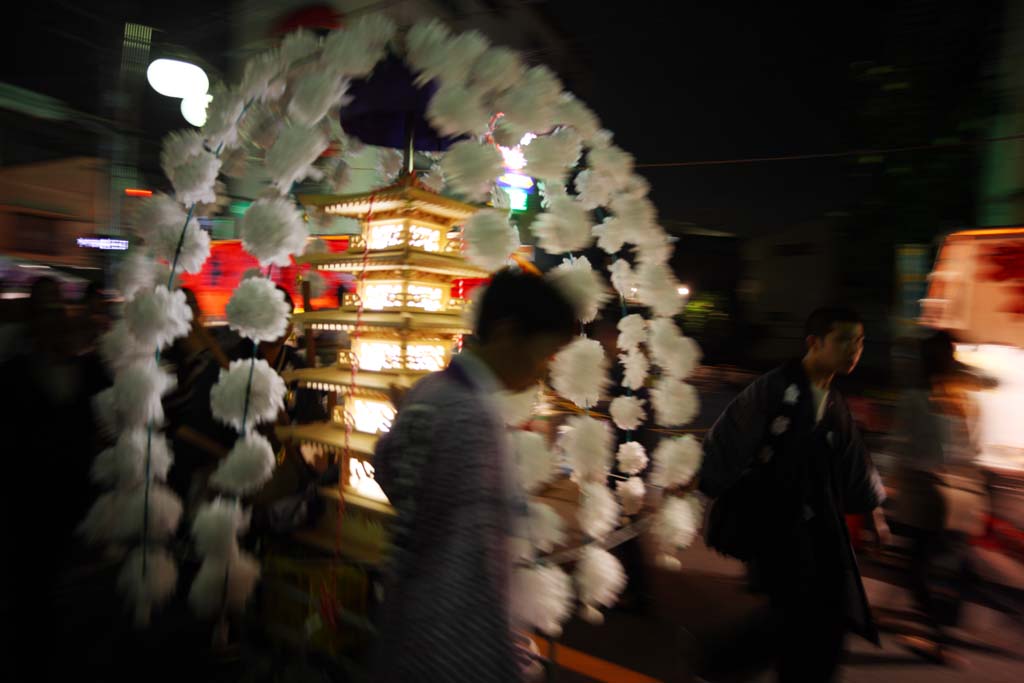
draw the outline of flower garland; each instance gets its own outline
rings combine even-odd
[[[432,125],[446,135],[465,136],[445,153],[429,175],[433,189],[447,189],[471,201],[491,197],[504,167],[497,146],[535,135],[525,154],[526,172],[545,180],[545,212],[530,226],[541,247],[554,254],[582,250],[594,244],[617,258],[610,268],[611,283],[621,300],[635,297],[652,311],[651,321],[624,316],[619,341],[627,394],[610,408],[614,422],[628,434],[618,456],[621,470],[637,476],[648,464],[628,435],[647,420],[651,412],[631,392],[643,386],[651,364],[662,371],[651,397],[654,414],[665,427],[682,426],[695,415],[696,393],[684,382],[700,355],[670,320],[681,309],[677,283],[667,263],[673,249],[631,156],[615,145],[593,112],[564,89],[556,75],[544,66],[528,66],[514,50],[493,46],[478,32],[454,34],[437,19],[418,23],[403,32],[385,15],[365,15],[323,39],[301,30],[286,37],[280,47],[252,58],[239,85],[217,91],[204,129],[168,135],[160,159],[175,196],[156,196],[147,203],[139,228],[149,254],[133,258],[125,325],[116,325],[102,345],[116,377],[113,388],[96,399],[107,425],[125,434],[107,460],[125,464],[103,467],[100,478],[115,488],[98,500],[81,529],[95,543],[141,542],[141,550],[130,554],[119,583],[141,623],[173,593],[177,576],[169,552],[157,545],[177,529],[182,505],[163,484],[171,457],[159,429],[163,420],[160,399],[174,383],[159,365],[159,350],[189,332],[191,313],[174,287],[177,270],[198,271],[209,252],[209,242],[193,218],[197,204],[214,202],[219,172],[237,173],[242,152],[261,154],[269,185],[239,222],[243,247],[264,266],[285,265],[305,248],[308,237],[301,212],[287,193],[297,180],[325,177],[317,159],[332,144],[347,151],[356,145],[333,123],[353,78],[367,77],[390,52],[401,56],[420,81],[439,85],[426,114]],[[271,476],[274,455],[253,426],[271,418],[283,403],[282,387],[255,353],[258,342],[275,339],[287,326],[287,312],[269,279],[249,278],[240,283],[228,306],[229,324],[254,344],[254,357],[224,369],[210,399],[216,417],[239,430],[239,438],[212,481],[225,495],[199,509],[191,530],[203,564],[190,590],[190,603],[199,615],[220,618],[243,608],[259,576],[259,565],[238,547],[249,520],[240,498],[260,487]],[[611,429],[588,412],[607,391],[607,360],[599,343],[582,337],[561,353],[554,363],[555,386],[582,411],[558,446],[576,466],[574,477],[585,493],[579,521],[592,540],[576,553],[575,587],[556,561],[537,558],[517,571],[516,586],[530,587],[515,600],[525,624],[553,634],[569,616],[576,594],[588,619],[614,603],[626,580],[620,563],[604,549],[624,536],[616,528],[621,510],[639,510],[643,493],[633,478],[611,490],[606,483],[615,457]],[[505,210],[484,210],[466,224],[467,259],[490,271],[509,262],[520,239]],[[613,294],[586,258],[569,256],[549,276],[575,302],[582,325],[592,320]],[[554,455],[540,439],[514,435],[525,490],[535,490],[554,475]],[[692,500],[662,506],[655,523],[666,553],[682,547],[695,517]],[[655,452],[656,470],[666,485],[679,483],[696,470],[694,445],[673,442]],[[565,537],[548,509],[533,507],[530,541],[545,553]],[[564,183],[583,158],[585,165],[570,196]],[[594,209],[610,212],[599,225],[591,220]],[[230,168],[221,169],[221,152],[230,154]],[[170,262],[170,273],[162,272],[157,260]]]

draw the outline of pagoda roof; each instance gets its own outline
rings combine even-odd
[[[451,220],[464,220],[478,211],[480,207],[438,194],[424,188],[412,177],[405,177],[393,185],[371,192],[347,195],[315,194],[301,194],[298,199],[303,205],[321,207],[329,215],[343,216],[364,219],[372,213],[384,213],[419,210],[434,214]]]
[[[429,372],[425,371],[391,370],[389,371],[357,371],[354,383],[358,393],[371,398],[390,400],[390,387],[408,388]],[[282,377],[287,383],[298,382],[307,387],[324,384],[332,387],[347,388],[353,384],[351,369],[334,366],[319,368],[306,368],[283,372]]]
[[[369,271],[402,268],[469,278],[486,278],[490,275],[487,271],[471,265],[459,254],[429,252],[403,245],[398,247],[380,250],[370,250],[365,256],[365,269]],[[364,270],[364,256],[361,250],[350,250],[345,252],[311,254],[295,258],[298,264],[308,264],[317,270],[346,271],[356,272]]]
[[[277,425],[275,432],[278,438],[283,441],[306,442],[312,442],[325,445],[332,448],[343,450],[348,447],[353,455],[362,460],[371,461],[373,457],[378,436],[356,431],[350,431],[346,445],[346,431],[343,427],[332,422],[319,422],[301,425]]]
[[[357,322],[361,331],[416,331],[440,334],[468,334],[472,331],[466,324],[462,313],[390,311],[374,311],[364,310],[361,315],[356,310],[328,309],[303,313],[294,315],[292,319],[304,326],[325,325],[337,325],[339,330],[354,329]]]

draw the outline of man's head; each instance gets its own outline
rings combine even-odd
[[[853,310],[842,307],[825,307],[814,311],[809,317],[805,326],[806,359],[823,371],[829,373],[848,374],[853,371],[860,359],[863,350],[864,338],[864,327],[859,315]]]
[[[480,299],[475,334],[479,343],[479,350],[507,389],[514,391],[524,390],[544,378],[550,358],[572,339],[576,317],[572,305],[551,283],[540,277],[509,269],[497,272]]]

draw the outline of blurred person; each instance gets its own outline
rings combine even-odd
[[[17,354],[0,367],[4,390],[0,394],[0,412],[7,455],[3,479],[7,484],[0,510],[2,535],[9,551],[0,573],[2,622],[13,626],[3,644],[12,650],[5,659],[13,671],[12,680],[46,680],[50,660],[36,656],[38,644],[50,642],[59,619],[58,589],[73,556],[73,530],[84,515],[95,494],[88,475],[93,451],[91,411],[81,369],[68,333],[69,319],[57,280],[43,276],[33,281],[27,302],[26,337]]]
[[[405,396],[392,429],[379,439],[374,460],[377,480],[398,513],[379,624],[380,635],[371,678],[381,683],[404,681],[520,681],[527,663],[516,644],[509,595],[513,559],[508,547],[526,515],[526,495],[518,489],[514,465],[507,450],[504,420],[493,396],[501,390],[523,392],[545,376],[549,359],[571,340],[576,328],[573,307],[551,284],[536,276],[506,269],[497,273],[481,297],[474,342],[452,360],[448,368],[422,379]]]
[[[925,618],[930,634],[926,637],[902,635],[901,642],[919,655],[944,664],[962,664],[962,658],[949,651],[945,626],[954,622],[969,567],[955,536],[948,527],[949,511],[943,491],[946,485],[942,477],[952,469],[965,470],[979,453],[974,437],[974,410],[962,386],[965,376],[954,356],[955,349],[952,337],[946,331],[939,331],[922,340],[919,347],[920,376],[914,387],[905,391],[899,407],[897,424],[901,434],[901,456],[897,470],[898,493],[894,514],[904,527],[911,541],[909,570],[914,600]],[[938,559],[944,555],[952,555],[955,561],[953,602],[942,600],[933,588],[932,574]]]
[[[706,527],[708,546],[747,563],[752,590],[767,595],[778,623],[777,680],[808,683],[835,680],[848,631],[878,645],[879,641],[843,515],[876,512],[886,496],[878,476],[866,456],[864,447],[843,397],[831,387],[834,376],[852,373],[863,351],[864,327],[858,315],[849,309],[834,307],[815,310],[806,321],[804,355],[758,378],[731,403],[704,440],[705,457],[699,477],[699,491],[714,500]]]

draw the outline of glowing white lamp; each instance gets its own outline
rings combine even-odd
[[[195,127],[200,128],[205,124],[207,117],[207,108],[213,97],[207,94],[183,98],[181,102],[181,112],[186,121]]]
[[[147,79],[152,88],[164,96],[184,99],[207,94],[209,87],[209,79],[203,69],[192,63],[171,59],[162,58],[152,61],[147,70]]]

